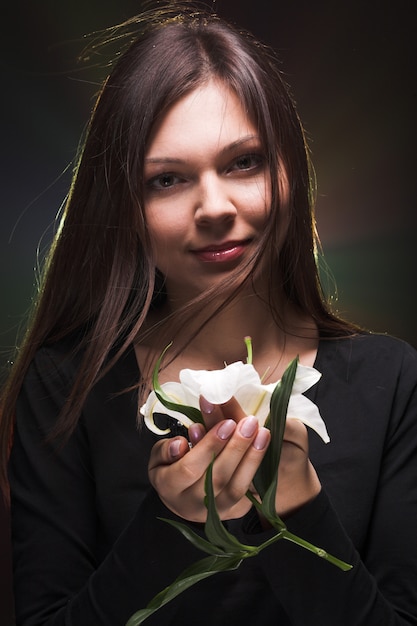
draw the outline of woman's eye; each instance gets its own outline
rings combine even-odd
[[[237,158],[232,165],[231,170],[236,170],[240,171],[251,170],[258,168],[263,162],[263,157],[259,154],[246,154]]]
[[[153,190],[161,190],[168,189],[181,182],[181,179],[173,173],[164,173],[151,178],[147,183],[147,187]]]

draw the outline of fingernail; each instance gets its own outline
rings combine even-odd
[[[233,433],[236,427],[236,423],[235,421],[230,419],[223,422],[222,422],[218,428],[217,433],[220,439],[225,440],[229,438]]]
[[[267,445],[269,441],[270,437],[269,433],[270,433],[269,429],[263,427],[261,428],[260,428],[258,433],[252,445],[255,449],[260,450],[264,450]]]
[[[179,439],[175,439],[170,442],[169,446],[169,450],[171,457],[175,458],[175,457],[179,456],[180,450],[181,442]]]
[[[202,396],[200,396],[200,407],[203,412],[207,414],[211,414],[213,412],[215,405],[210,402],[205,398]]]
[[[253,436],[256,431],[258,427],[258,419],[254,416],[248,416],[242,420],[239,424],[239,431],[242,436],[249,438]]]
[[[196,445],[204,436],[205,432],[203,425],[198,423],[194,423],[189,426],[188,432],[188,436],[190,441],[192,445]]]

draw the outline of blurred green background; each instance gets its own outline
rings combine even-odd
[[[276,48],[282,60],[282,68],[293,91],[309,139],[318,179],[317,220],[326,259],[337,285],[336,307],[344,316],[374,331],[391,333],[417,346],[415,276],[417,264],[416,211],[416,100],[414,2],[354,1],[348,2],[294,0],[286,3],[272,0],[218,0],[212,3],[218,11]],[[68,188],[72,162],[104,70],[93,66],[106,60],[94,56],[88,65],[77,60],[86,43],[84,35],[127,19],[140,10],[141,1],[74,0],[70,2],[15,0],[2,10],[1,64],[2,74],[2,94],[0,250],[0,365],[3,369],[15,346],[17,330],[22,326],[35,286],[33,271],[51,239],[54,220]],[[0,553],[1,571],[0,622],[6,626],[12,623],[8,577],[9,557],[6,528],[0,518],[1,538]]]

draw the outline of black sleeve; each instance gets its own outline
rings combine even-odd
[[[97,473],[93,465],[89,438],[90,434],[83,417],[69,441],[48,443],[47,436],[63,404],[70,383],[45,352],[38,355],[27,376],[20,396],[9,470],[12,498],[12,522],[15,602],[17,626],[123,626],[133,612],[145,606],[153,596],[174,579],[186,565],[201,557],[181,535],[156,517],[176,517],[163,506],[155,492],[147,485],[147,493],[139,491],[132,494],[134,514],[128,520],[117,541],[104,550],[99,517]],[[127,462],[123,454],[115,450],[115,467]]]
[[[290,623],[299,626],[318,624],[322,626],[381,626],[408,626],[417,624],[415,593],[401,597],[393,595],[388,587],[384,592],[378,587],[376,578],[369,571],[344,530],[324,491],[318,497],[287,521],[289,530],[315,545],[353,565],[353,570],[343,572],[323,559],[288,541],[282,539],[264,551],[256,558],[260,574],[285,611]],[[393,580],[394,584],[400,586],[404,580],[407,587],[415,581],[415,574],[401,572]],[[383,547],[379,556],[382,565],[387,555]],[[253,541],[253,535],[242,535],[242,540]],[[270,533],[262,533],[263,541]]]
[[[131,614],[142,607],[188,565],[203,557],[179,533],[156,517],[174,517],[162,504],[149,485],[131,492],[129,514],[123,515],[127,521],[108,543],[102,536],[101,509],[106,508],[107,494],[122,487],[124,478],[112,486],[112,474],[127,461],[124,444],[110,446],[108,432],[102,434],[107,446],[97,462],[94,451],[97,447],[101,423],[106,422],[98,415],[93,429],[84,414],[72,436],[64,445],[46,443],[45,438],[55,422],[72,381],[62,373],[65,368],[52,366],[50,358],[41,353],[37,358],[26,378],[19,401],[14,444],[10,464],[17,626],[123,626]],[[270,626],[401,626],[417,624],[417,543],[415,536],[417,517],[417,421],[415,356],[406,356],[398,378],[387,425],[370,520],[366,522],[366,540],[358,549],[346,531],[343,519],[326,490],[287,520],[288,527],[293,532],[354,565],[350,572],[340,572],[335,567],[293,544],[282,540],[243,564],[236,573],[220,574],[188,591],[148,621],[145,626],[204,624],[243,624],[249,622]],[[259,543],[269,535],[247,525],[254,520],[252,511],[245,519],[230,523],[230,527],[246,543]],[[107,472],[105,485],[100,485],[98,468],[106,464],[113,468]],[[345,507],[358,511],[355,501],[350,498]],[[337,492],[343,491],[345,477],[340,475]],[[114,508],[119,500],[108,500],[107,509]],[[372,455],[372,438],[366,443]],[[135,458],[129,474],[135,474]],[[110,458],[114,448],[115,461]]]
[[[371,421],[367,443],[369,457],[375,454],[373,449],[377,431],[385,429],[384,443],[370,517],[365,539],[359,553],[346,531],[327,494],[323,490],[316,500],[301,509],[287,520],[289,530],[305,539],[353,565],[353,570],[343,572],[325,561],[287,541],[281,541],[260,554],[258,564],[273,593],[285,608],[291,622],[297,626],[315,624],[322,626],[407,626],[417,624],[417,391],[417,353],[404,343],[401,350],[391,405],[386,408],[389,419],[386,424],[381,424],[383,411],[367,418]],[[356,502],[349,499],[344,506],[359,514],[360,509]],[[360,465],[357,469],[359,481],[366,482],[367,478]],[[343,477],[337,486],[343,497]],[[352,442],[346,439],[345,446],[348,450]],[[371,383],[367,393],[373,394]],[[391,361],[392,369],[395,373],[395,363]]]

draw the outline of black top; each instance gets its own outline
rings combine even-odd
[[[247,559],[237,571],[218,574],[192,587],[145,622],[151,626],[222,626],[254,624],[258,626],[387,626],[417,624],[417,353],[405,343],[385,336],[366,335],[347,339],[320,341],[315,367],[323,374],[319,383],[305,394],[318,404],[332,441],[325,445],[314,432],[310,432],[310,455],[324,488],[318,497],[286,520],[290,530],[355,566],[346,573],[288,541],[278,541],[255,558]],[[75,432],[64,447],[45,443],[45,438],[55,422],[72,381],[77,361],[66,356],[68,345],[40,349],[28,373],[18,403],[16,431],[10,464],[17,625],[121,626],[188,565],[204,556],[158,516],[176,519],[149,485],[146,466],[155,435],[136,426],[137,400],[135,392],[118,393],[136,382],[139,374],[133,349],[93,388]],[[244,543],[259,544],[270,535],[259,528],[254,511],[227,525]]]

